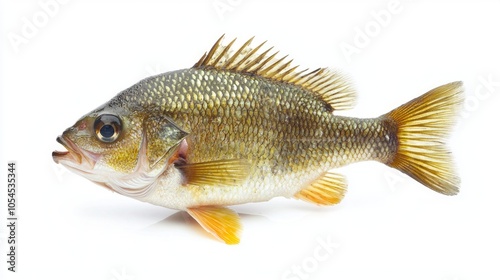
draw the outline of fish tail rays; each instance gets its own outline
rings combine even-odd
[[[385,164],[403,172],[434,191],[447,195],[454,195],[458,193],[460,180],[454,169],[453,159],[445,144],[447,138],[464,98],[462,82],[454,82],[437,87],[382,116],[394,122],[397,129],[398,146],[394,158]]]

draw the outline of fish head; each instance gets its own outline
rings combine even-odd
[[[136,197],[145,196],[151,190],[158,177],[178,159],[182,141],[188,134],[180,128],[167,116],[158,112],[149,112],[141,108],[130,110],[107,106],[90,113],[81,118],[74,124],[57,137],[57,141],[65,147],[67,151],[55,151],[51,154],[55,162],[61,164],[70,170],[98,184],[127,196]]]

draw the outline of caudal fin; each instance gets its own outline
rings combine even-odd
[[[436,88],[386,114],[385,117],[393,120],[397,127],[398,150],[393,160],[386,164],[401,171],[433,190],[446,195],[454,195],[458,193],[460,180],[454,170],[452,158],[444,143],[450,131],[464,98],[463,93],[462,82],[453,82]]]

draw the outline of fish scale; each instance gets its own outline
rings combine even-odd
[[[116,98],[123,101],[122,107],[133,101],[139,106],[149,106],[149,99],[166,99],[166,106],[158,108],[158,114],[166,114],[177,124],[189,133],[187,141],[190,148],[186,157],[188,163],[212,161],[221,159],[242,158],[250,160],[250,169],[245,188],[252,188],[251,192],[257,192],[271,187],[284,189],[274,191],[291,196],[303,186],[298,185],[294,188],[289,187],[291,178],[302,177],[307,173],[318,174],[324,169],[342,165],[350,161],[361,160],[360,153],[348,152],[346,143],[351,140],[344,137],[351,129],[343,120],[339,122],[342,143],[334,144],[333,127],[328,125],[327,120],[344,119],[327,112],[323,101],[303,90],[297,87],[264,79],[252,79],[247,75],[235,73],[201,69],[188,69],[165,74],[145,80],[122,93]],[[212,100],[218,113],[213,116],[211,108],[200,109]],[[234,91],[234,84],[247,86],[248,91]],[[259,200],[268,200],[273,193],[263,192]],[[322,138],[315,138],[318,129],[326,131]],[[217,203],[231,204],[230,202],[216,197]],[[198,83],[194,80],[203,80],[207,83]],[[169,89],[159,88],[162,83]],[[247,135],[238,132],[248,130]],[[337,151],[336,147],[342,147],[342,151]],[[237,104],[231,100],[241,100]],[[203,203],[211,203],[208,198]],[[247,118],[252,121],[248,126]],[[205,95],[210,98],[199,98]]]
[[[448,195],[458,194],[459,179],[453,169],[452,159],[444,144],[463,99],[462,82],[454,82],[436,88],[379,117],[365,119],[336,115],[337,111],[353,108],[356,93],[348,81],[339,73],[325,68],[298,71],[286,57],[280,57],[269,49],[261,51],[263,44],[251,48],[252,38],[238,48],[232,48],[234,40],[225,46],[221,38],[192,68],[174,71],[147,78],[123,91],[106,103],[84,116],[56,139],[68,150],[51,154],[56,162],[108,189],[133,198],[160,206],[187,211],[205,229],[228,244],[238,244],[240,227],[238,215],[226,206],[250,202],[266,201],[279,196],[298,199],[320,205],[331,205],[341,202],[347,187],[346,179],[334,169],[358,161],[374,160],[401,171],[433,190]]]
[[[212,69],[187,69],[161,75],[144,81],[132,91],[123,93],[123,98],[128,102],[127,95],[144,96],[144,100],[159,98],[167,101],[161,107],[161,113],[166,114],[189,133],[188,140],[191,148],[187,158],[189,163],[202,162],[223,159],[228,157],[249,159],[253,166],[268,166],[274,176],[278,172],[285,176],[292,172],[311,170],[315,172],[320,165],[327,165],[332,168],[363,160],[378,160],[383,162],[389,160],[395,152],[396,144],[396,131],[381,119],[361,119],[336,116],[325,110],[324,102],[302,89],[282,83],[264,79],[257,79],[244,74],[219,71]],[[258,168],[253,168],[251,180],[267,175]]]

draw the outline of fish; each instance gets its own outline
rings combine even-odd
[[[378,161],[409,176],[430,189],[445,195],[456,195],[459,191],[460,180],[446,143],[464,99],[463,83],[459,81],[439,86],[389,112],[373,118],[358,118],[339,115],[338,112],[352,108],[356,100],[356,92],[349,79],[341,72],[325,68],[300,70],[288,56],[282,56],[271,48],[263,47],[265,42],[252,47],[253,37],[238,47],[233,47],[236,38],[225,45],[223,35],[192,67],[148,77],[120,92],[107,102],[86,114],[56,138],[66,150],[51,153],[55,162],[113,192],[155,205],[187,212],[208,232],[226,244],[239,244],[242,226],[239,215],[228,206],[254,202],[268,201],[276,197],[293,198],[321,206],[335,205],[342,200],[347,190],[347,179],[335,169],[349,164],[362,161]]]

